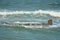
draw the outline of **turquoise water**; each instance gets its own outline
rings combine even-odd
[[[1,31],[0,36],[0,40],[60,40],[60,28],[47,28],[49,29],[43,28],[37,28],[39,29],[35,28],[31,28],[33,29],[21,27],[10,27],[6,26],[8,27],[4,26],[0,26],[0,33]]]
[[[1,0],[0,3],[0,9],[1,9],[5,10],[3,9],[10,10],[14,10],[12,11],[17,10],[31,10],[29,11],[34,10],[41,10],[39,9],[46,10],[60,10],[60,2],[59,0]],[[51,3],[58,3],[59,5],[48,5]]]
[[[0,0],[0,23],[3,22],[34,22],[47,23],[48,19],[52,19],[53,20],[53,24],[50,29],[49,27],[47,28],[39,28],[41,27],[36,28],[32,27],[34,28],[30,27],[32,28],[26,27],[28,28],[20,26],[19,27],[17,26],[6,26],[0,25],[0,40],[60,40],[60,0]],[[53,4],[54,3],[56,4]]]

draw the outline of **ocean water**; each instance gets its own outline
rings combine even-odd
[[[33,27],[29,27],[17,26],[8,26],[0,25],[0,40],[60,40],[60,0],[0,0],[0,22],[34,22],[47,23],[48,19],[52,19],[53,21],[53,25],[50,27],[46,28],[42,28],[38,27],[38,28]]]

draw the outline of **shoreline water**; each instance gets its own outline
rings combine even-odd
[[[58,0],[0,0],[0,23],[3,23],[1,24],[0,25],[0,40],[60,40],[60,5],[57,4],[60,4],[60,1]],[[48,24],[47,20],[48,22],[48,18],[49,20],[50,18],[54,21],[52,22],[53,24],[48,26],[42,26],[44,27],[40,26],[40,22],[42,25],[44,25]],[[32,26],[29,25],[32,23],[28,23],[28,26],[25,25],[27,25],[26,22],[34,22]],[[17,25],[18,24],[22,23],[20,24],[22,24],[23,21],[24,23],[24,25]],[[35,25],[35,22],[39,22],[38,23]],[[39,26],[35,26],[37,25],[39,24]],[[53,5],[48,5],[51,4]],[[56,4],[53,4],[54,3]]]

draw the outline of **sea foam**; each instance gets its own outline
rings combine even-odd
[[[4,10],[6,11],[0,11],[0,15],[8,15],[19,14],[48,14],[55,17],[60,17],[60,11],[56,11],[46,10],[41,10],[29,11],[10,11]]]

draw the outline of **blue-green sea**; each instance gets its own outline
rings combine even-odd
[[[6,26],[0,24],[0,40],[60,40],[60,0],[0,0],[0,23],[7,22],[34,22],[47,23],[49,19],[52,19],[53,23],[53,26],[52,24],[50,28],[48,25],[48,28],[43,28],[39,27],[37,28],[30,26],[32,27],[27,26],[29,27],[19,26],[8,26],[4,25]]]
[[[0,40],[60,40],[60,28],[52,28],[48,29],[44,28],[30,28],[18,27],[12,27],[6,26],[8,27],[4,26],[0,26],[0,33],[1,31],[0,36]]]

